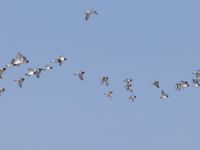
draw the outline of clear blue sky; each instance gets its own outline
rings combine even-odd
[[[19,51],[30,59],[30,63],[19,68],[13,68],[6,71],[0,86],[6,88],[6,92],[0,97],[0,150],[7,150],[81,150],[131,150],[135,149],[140,150],[175,150],[179,149],[186,150],[190,149],[195,150],[200,150],[200,124],[199,117],[200,95],[199,88],[190,88],[180,92],[175,91],[174,85],[181,80],[191,81],[193,77],[192,71],[200,69],[200,2],[196,0],[119,0],[115,1],[101,0],[36,0],[32,1],[22,0],[0,0],[0,60],[1,66],[6,65]],[[41,67],[58,55],[65,55],[69,60],[61,67],[55,65],[52,71],[42,74],[40,79],[33,78],[27,79],[22,89],[18,88],[13,79],[22,76],[28,67]],[[122,82],[126,77],[132,77],[136,87],[134,94],[138,96],[137,102],[133,103],[126,98],[131,95],[124,90]],[[169,94],[170,98],[165,101],[159,99],[160,91],[149,84],[154,80],[160,80],[162,88]],[[84,12],[87,8],[96,10],[100,15],[93,16],[87,23],[84,19]],[[100,86],[99,78],[104,75],[109,76],[111,81],[109,88]],[[83,69],[86,73],[85,81],[80,81],[72,74]],[[113,100],[111,101],[102,94],[108,90],[114,90]]]

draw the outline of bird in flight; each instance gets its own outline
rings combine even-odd
[[[78,76],[80,80],[84,80],[84,77],[85,71],[81,71],[77,73],[74,73],[74,75]]]
[[[100,81],[101,85],[106,84],[104,85],[109,86],[109,77],[105,76],[101,78]]]
[[[85,11],[85,20],[87,21],[90,17],[90,16],[94,14],[97,15],[98,15],[97,11],[93,10],[89,10],[89,9]]]
[[[67,59],[67,58],[63,56],[59,56],[55,59],[51,61],[54,63],[58,63],[61,67],[63,64]]]
[[[18,52],[15,58],[14,57],[6,67],[20,66],[21,64],[25,64],[29,63],[29,60],[19,52]]]
[[[23,83],[25,80],[26,79],[22,77],[20,78],[15,79],[15,80],[20,88],[22,88]]]
[[[4,91],[5,93],[5,88],[0,88],[0,96]]]
[[[132,95],[128,98],[128,99],[132,101],[133,103],[137,97],[138,96]]]
[[[4,67],[0,68],[0,79],[4,78],[3,77],[4,72],[6,69],[7,68]]]
[[[105,95],[111,100],[112,100],[113,92],[114,91],[109,91],[103,94]]]
[[[165,90],[162,90],[161,93],[160,99],[165,99],[169,97],[168,94],[163,91]]]
[[[160,84],[159,81],[155,80],[157,81],[153,81],[152,84],[153,85],[158,88],[160,88]]]

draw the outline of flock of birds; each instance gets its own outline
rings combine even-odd
[[[64,56],[59,56],[54,59],[48,64],[41,68],[28,68],[27,72],[25,73],[24,77],[21,77],[14,80],[18,85],[21,89],[22,87],[26,77],[36,76],[36,78],[40,78],[41,73],[44,71],[52,70],[53,68],[54,67],[50,64],[55,63],[60,65],[58,66],[62,66],[65,61],[67,61],[67,58]],[[29,62],[29,60],[23,55],[19,52],[18,52],[15,58],[11,59],[10,63],[5,66],[0,68],[0,79],[3,79],[3,75],[6,70],[11,67],[18,67],[24,64],[30,63]],[[200,70],[197,70],[192,73],[195,75],[195,79],[193,79],[191,84],[190,85],[188,81],[185,81],[181,80],[180,82],[175,84],[175,89],[179,91],[189,87],[190,86],[195,87],[199,87],[200,85]],[[123,81],[125,90],[131,93],[135,92],[134,91],[134,88],[133,79],[129,78],[128,78]],[[100,84],[108,87],[110,78],[107,76],[102,76],[104,77],[100,78]],[[80,71],[73,74],[76,76],[81,80],[84,81],[85,71]],[[160,99],[165,99],[169,97],[169,95],[163,90],[161,90],[160,95]],[[103,94],[111,100],[113,95],[113,91],[110,90]],[[151,83],[155,88],[160,88],[160,81],[156,80]],[[127,98],[133,102],[134,102],[137,97],[136,95],[129,95],[131,96]],[[4,92],[7,90],[4,88],[0,88],[0,95]]]
[[[21,89],[22,87],[26,77],[37,76],[35,77],[40,78],[41,73],[44,71],[52,70],[53,68],[51,64],[54,63],[56,63],[60,65],[58,66],[62,66],[65,61],[67,61],[67,58],[63,56],[58,56],[48,64],[46,65],[42,68],[38,68],[32,69],[34,68],[28,68],[27,72],[26,72],[24,77],[21,77],[14,80],[18,85]],[[18,52],[15,58],[11,59],[10,63],[4,67],[1,67],[0,70],[0,79],[3,79],[3,75],[6,70],[11,67],[18,67],[24,64],[30,63],[29,62],[29,60],[23,55],[19,52]],[[188,81],[185,81],[181,80],[180,82],[175,84],[175,89],[179,91],[180,91],[191,86],[194,87],[199,87],[200,85],[200,70],[197,70],[192,73],[196,76],[195,77],[190,85]],[[134,79],[128,78],[123,81],[124,83],[125,90],[131,93],[133,93],[134,89],[133,80]],[[97,11],[93,10],[86,10],[85,13],[85,19],[87,22],[89,18],[93,15],[98,15]],[[109,79],[111,79],[107,76],[103,76],[100,80],[100,84],[102,85],[109,86]],[[85,71],[81,71],[73,74],[78,77],[80,80],[84,80]],[[161,90],[160,95],[160,99],[166,99],[170,96],[163,90]],[[103,94],[111,100],[113,95],[113,91],[110,90]],[[160,81],[158,81],[156,80],[151,83],[154,87],[159,89],[160,87]],[[131,96],[127,98],[133,102],[134,102],[137,97],[136,95],[129,95]],[[6,91],[6,89],[1,87],[0,90],[0,95]]]

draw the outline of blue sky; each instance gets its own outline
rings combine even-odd
[[[191,149],[196,150],[200,148],[199,140],[200,136],[200,122],[198,118],[200,113],[199,88],[189,88],[179,92],[174,90],[174,85],[181,80],[191,81],[193,77],[192,71],[199,69],[200,42],[200,12],[199,8],[200,2],[196,0],[169,0],[165,1],[157,0],[120,0],[116,1],[78,0],[69,1],[59,0],[36,0],[32,1],[22,0],[0,0],[0,50],[1,54],[0,59],[1,66],[6,65],[19,51],[29,58],[30,63],[17,68],[12,68],[6,71],[0,86],[7,88],[0,98],[0,150],[52,150],[56,149],[63,150],[69,149],[74,150],[84,149],[91,150],[113,149],[118,150],[124,149],[129,150],[135,149],[144,150],[149,149],[160,150],[179,149],[186,150]],[[17,77],[23,76],[29,67],[41,67],[59,55],[65,55],[69,60],[61,67],[55,64],[52,71],[42,74],[41,79],[31,78],[26,80],[23,88],[19,89],[13,80]],[[134,104],[126,98],[131,95],[124,90],[122,81],[128,77],[133,78],[135,89],[134,94],[139,97]],[[160,90],[151,86],[152,80],[160,80],[161,86],[169,95],[169,99],[163,101],[159,99]],[[85,9],[95,9],[100,15],[92,16],[88,22],[84,21],[84,13]],[[110,76],[110,88],[99,85],[99,78],[105,75]],[[86,73],[85,80],[82,82],[72,74],[83,69]],[[103,95],[108,90],[114,90],[112,102]]]

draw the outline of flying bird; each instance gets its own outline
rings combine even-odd
[[[43,69],[45,71],[47,71],[52,69],[54,68],[50,65],[48,64],[44,66]]]
[[[3,75],[6,69],[7,68],[4,67],[0,68],[0,79],[4,78],[3,77]]]
[[[129,84],[126,84],[125,87],[127,91],[133,92],[133,86],[130,82]]]
[[[43,68],[36,68],[34,71],[37,78],[40,78],[40,75],[43,70]]]
[[[137,97],[138,96],[132,95],[128,98],[128,99],[132,101],[133,103]]]
[[[169,97],[168,94],[163,91],[165,90],[162,90],[161,93],[160,99],[165,99]]]
[[[73,74],[79,77],[81,79],[79,80],[84,80],[84,77],[85,71],[80,71],[82,72],[75,73]]]
[[[178,84],[177,82],[175,86],[176,90],[182,91],[180,90],[182,90],[188,87],[189,87],[189,85],[188,81],[185,81],[181,80]]]
[[[28,71],[25,75],[29,77],[35,75],[35,70],[31,68],[28,68]]]
[[[58,63],[61,67],[63,64],[67,59],[67,58],[63,56],[60,56],[58,57],[51,62],[56,63]]]
[[[192,86],[195,87],[199,87],[200,85],[199,80],[197,79],[193,79],[192,82]]]
[[[159,81],[153,81],[152,84],[153,85],[158,88],[160,88],[160,84]]]
[[[200,70],[197,70],[191,73],[195,75],[197,80],[200,80]]]
[[[103,94],[105,95],[111,100],[112,100],[113,92],[114,91],[109,91]]]
[[[179,83],[181,83],[183,88],[185,88],[189,87],[189,85],[188,81],[185,81],[181,80],[181,82]]]
[[[94,15],[98,15],[97,11],[93,10],[86,10],[85,13],[85,20],[87,21],[90,17],[90,16],[94,14]]]
[[[5,93],[5,88],[0,88],[0,96],[4,91]]]
[[[101,85],[106,84],[104,85],[109,86],[109,77],[105,76],[101,78],[100,81]]]
[[[18,52],[15,58],[11,59],[10,63],[5,67],[21,66],[19,65],[24,64],[30,63],[29,62],[29,60],[23,55],[19,52]]]
[[[181,83],[176,83],[175,88],[176,90],[181,91],[183,88],[184,90],[184,88]]]
[[[133,80],[129,78],[126,79],[122,82],[126,82],[124,83],[128,84],[132,83]]]
[[[26,79],[22,77],[20,78],[15,79],[15,80],[20,88],[22,88],[22,85],[25,80]]]

